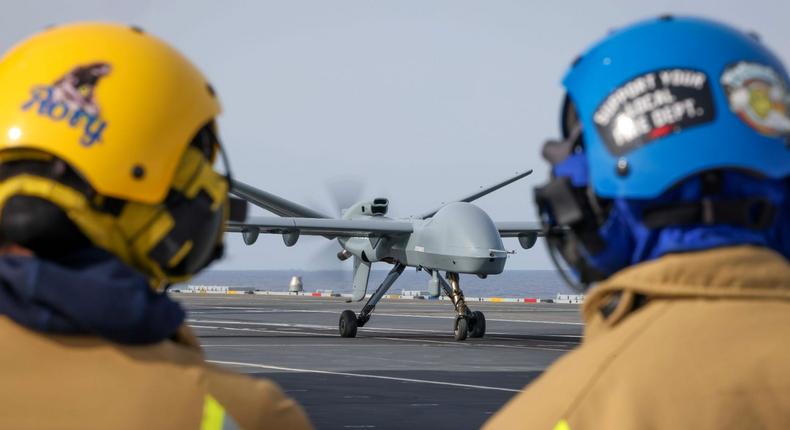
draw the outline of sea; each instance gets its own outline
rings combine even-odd
[[[183,286],[224,286],[241,290],[288,291],[289,284],[293,276],[301,277],[305,292],[330,290],[339,293],[350,293],[352,288],[352,272],[348,270],[208,270],[198,275]],[[577,294],[565,284],[554,270],[508,270],[501,274],[488,276],[485,280],[473,275],[461,275],[460,283],[465,296],[470,297],[554,298],[559,294]],[[390,289],[389,293],[397,294],[406,291],[427,291],[430,277],[423,271],[418,272],[413,269],[407,269]],[[383,270],[373,270],[370,277],[368,293],[373,292],[386,276],[388,272]]]

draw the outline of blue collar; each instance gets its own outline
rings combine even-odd
[[[111,254],[95,248],[90,248],[71,255],[56,262],[32,257],[6,255],[0,257],[0,312],[24,327],[43,333],[96,335],[117,343],[132,344],[155,343],[172,337],[185,318],[184,310],[164,293],[157,293],[151,290],[145,277],[124,264]]]

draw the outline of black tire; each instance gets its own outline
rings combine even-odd
[[[456,341],[462,341],[466,339],[468,334],[468,323],[466,318],[461,317],[457,317],[455,321],[454,333],[454,337]]]
[[[346,310],[341,313],[339,321],[339,332],[341,337],[352,338],[356,336],[357,330],[357,319],[356,314],[350,310]]]
[[[469,337],[474,338],[482,338],[485,334],[486,328],[486,324],[485,317],[483,313],[479,311],[473,311],[472,314],[472,322]]]

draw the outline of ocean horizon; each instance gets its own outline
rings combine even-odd
[[[301,276],[304,291],[329,290],[339,293],[351,293],[352,270],[292,270],[207,270],[181,286],[224,286],[242,290],[287,291],[292,277]],[[555,270],[508,270],[499,275],[490,275],[485,280],[473,275],[461,275],[461,287],[466,297],[515,297],[555,298],[557,294],[576,294],[573,290],[566,286]],[[400,293],[404,291],[427,291],[430,278],[426,272],[411,268],[406,270],[391,288],[389,293]],[[367,293],[372,293],[388,274],[387,270],[372,270]]]

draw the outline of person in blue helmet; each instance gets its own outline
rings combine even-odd
[[[790,185],[790,81],[783,63],[754,35],[705,19],[666,16],[638,23],[610,34],[575,60],[563,82],[567,93],[561,115],[563,140],[547,142],[542,153],[552,166],[552,178],[535,193],[542,221],[549,231],[561,231],[547,239],[555,262],[563,259],[574,275],[563,275],[587,295],[582,310],[585,327],[583,344],[557,362],[487,422],[485,428],[574,429],[703,428],[728,429],[759,428],[790,428]]]

